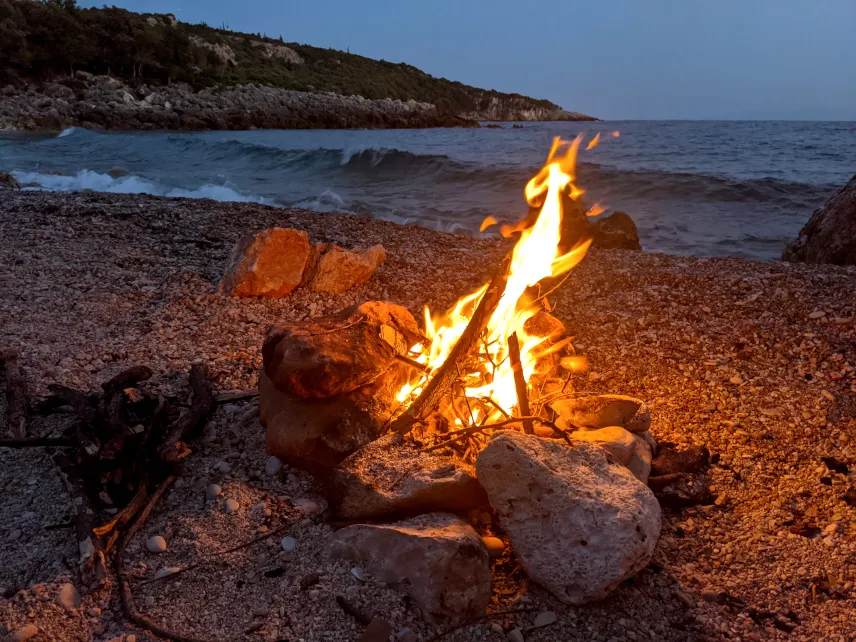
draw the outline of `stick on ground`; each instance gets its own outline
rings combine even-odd
[[[201,428],[215,404],[215,399],[211,385],[207,377],[207,369],[202,365],[195,365],[190,369],[189,380],[193,395],[193,399],[189,410],[177,420],[158,451],[159,456],[163,462],[174,463],[191,453],[185,442],[191,438],[197,430]]]

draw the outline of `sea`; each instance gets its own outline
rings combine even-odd
[[[644,250],[680,255],[741,257],[776,260],[815,210],[856,173],[856,122],[732,121],[607,121],[578,123],[503,123],[503,128],[406,130],[339,130],[208,132],[101,132],[72,128],[58,134],[0,133],[0,171],[10,171],[21,183],[37,183],[43,189],[60,191],[85,190],[252,202],[372,217],[457,233],[478,234],[480,223],[489,215],[505,223],[519,220],[527,211],[522,188],[544,162],[554,138],[584,137],[577,168],[577,181],[586,204],[629,213],[637,225]],[[590,150],[584,148],[599,133],[599,143]]]

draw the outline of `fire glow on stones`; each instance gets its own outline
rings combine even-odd
[[[520,365],[526,382],[536,371],[540,359],[567,346],[569,338],[552,345],[546,338],[528,334],[523,325],[543,307],[528,290],[546,278],[564,275],[580,262],[588,250],[590,240],[583,241],[564,254],[560,250],[562,227],[562,192],[576,200],[584,192],[574,184],[576,159],[582,139],[579,135],[574,141],[554,140],[545,165],[526,185],[524,193],[529,206],[542,208],[530,228],[522,224],[503,231],[520,231],[520,236],[513,250],[504,293],[492,313],[480,338],[478,346],[467,358],[464,371],[457,372],[466,402],[465,421],[471,425],[483,425],[509,416],[517,409],[518,399],[509,339],[514,336],[519,343]],[[470,322],[478,305],[488,288],[486,284],[474,292],[461,298],[444,314],[435,316],[425,307],[425,332],[429,344],[411,346],[409,357],[426,368],[414,380],[404,385],[398,394],[398,400],[405,408],[418,397],[435,373],[446,361]],[[439,410],[453,425],[460,426],[464,423],[450,403]],[[562,360],[562,366],[569,370],[585,368],[585,357],[570,357]],[[483,223],[482,230],[496,223],[490,218]],[[604,211],[596,205],[588,213],[593,215]],[[597,144],[597,137],[588,144],[587,150]]]

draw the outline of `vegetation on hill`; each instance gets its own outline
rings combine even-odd
[[[79,71],[112,75],[132,85],[160,85],[178,81],[187,83],[196,88],[254,83],[295,90],[358,95],[372,99],[388,98],[429,102],[445,113],[478,112],[497,99],[507,100],[525,108],[557,111],[561,108],[548,101],[476,88],[429,75],[410,65],[380,61],[340,51],[290,43],[256,34],[234,33],[225,28],[216,29],[203,24],[193,25],[177,22],[172,15],[140,14],[114,7],[82,10],[74,0],[0,0],[0,85],[56,80]]]

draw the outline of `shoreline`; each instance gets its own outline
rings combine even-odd
[[[706,259],[622,250],[592,250],[550,302],[593,369],[572,382],[578,392],[627,394],[646,400],[652,410],[652,432],[659,442],[706,446],[720,458],[709,474],[716,503],[664,514],[662,534],[650,566],[601,602],[578,607],[563,606],[534,584],[525,589],[511,569],[495,565],[492,611],[521,607],[556,611],[556,624],[526,633],[528,641],[611,639],[660,640],[782,640],[851,639],[856,633],[852,612],[856,599],[856,508],[843,498],[856,482],[856,308],[856,268],[721,258]],[[256,385],[262,338],[269,323],[319,316],[371,298],[403,304],[419,316],[425,303],[438,312],[485,281],[508,248],[508,241],[449,234],[367,218],[243,203],[100,193],[25,192],[2,190],[0,194],[0,314],[5,320],[0,345],[21,349],[21,364],[34,396],[44,394],[50,382],[90,390],[126,366],[145,363],[155,371],[151,388],[172,397],[185,394],[182,375],[195,361],[210,365],[218,393]],[[199,569],[178,581],[135,586],[146,614],[180,632],[209,640],[355,639],[363,629],[337,607],[337,594],[425,640],[437,631],[417,617],[397,592],[372,578],[357,582],[348,566],[325,557],[332,526],[294,511],[295,501],[306,497],[324,507],[322,490],[298,470],[279,480],[264,476],[264,436],[250,401],[219,408],[182,471],[181,483],[152,516],[152,524],[131,543],[128,560],[138,564],[133,582],[142,582],[163,566],[185,566],[210,553],[252,538],[260,525],[251,508],[264,502],[283,523],[292,524],[298,551],[285,560],[276,542]],[[149,639],[122,620],[114,595],[88,597],[73,615],[57,606],[52,594],[76,554],[72,532],[42,528],[62,521],[68,510],[54,466],[44,452],[0,450],[0,484],[6,496],[0,507],[0,587],[24,583],[28,588],[0,600],[0,620],[17,627],[31,621],[50,639],[108,639],[131,633]],[[340,296],[298,290],[280,300],[235,299],[216,291],[229,250],[240,235],[274,225],[306,230],[313,241],[331,241],[350,248],[384,244],[389,258],[369,282]],[[535,613],[525,612],[466,627],[448,640],[502,642],[511,627],[530,628]],[[208,483],[218,483],[242,508],[228,515],[220,503],[202,501]],[[144,537],[165,534],[171,547],[159,557],[145,551]],[[823,456],[852,463],[847,474],[827,469]],[[302,579],[316,572],[320,580],[310,591],[301,588]],[[267,578],[264,570],[283,561],[283,575]],[[218,461],[232,462],[231,473],[214,470]],[[791,529],[797,523],[811,524],[818,532]],[[263,625],[255,634],[244,633],[258,619]]]

